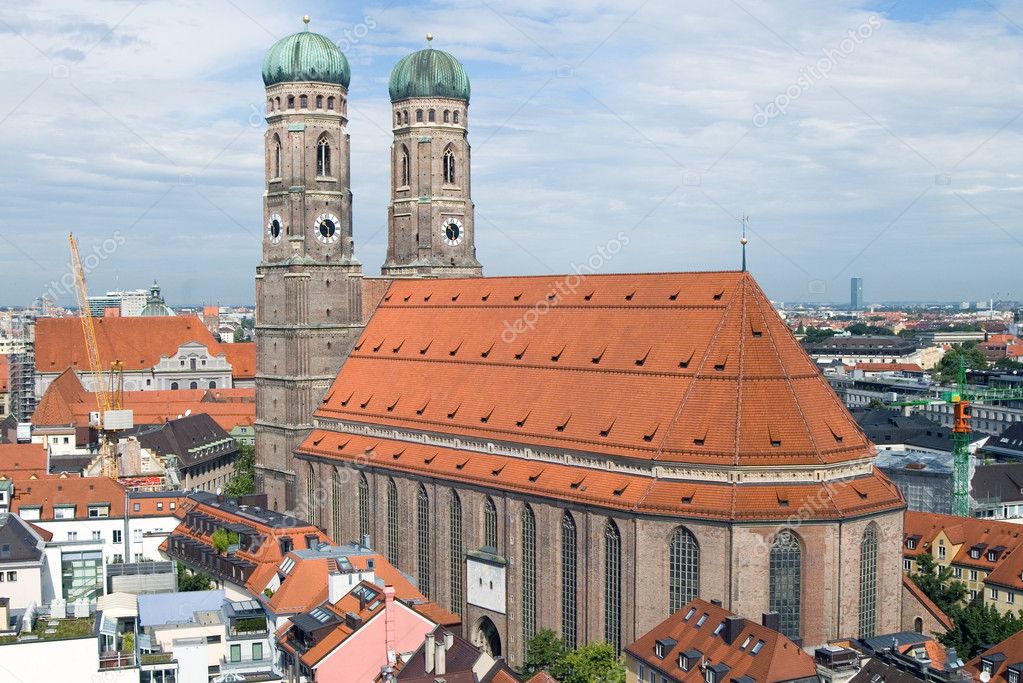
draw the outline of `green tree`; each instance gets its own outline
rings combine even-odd
[[[224,488],[224,495],[235,498],[255,493],[254,481],[255,447],[250,445],[241,445],[240,453],[234,464],[234,471]]]
[[[958,607],[966,596],[968,590],[966,584],[953,578],[953,571],[951,567],[937,564],[929,553],[922,553],[916,557],[918,570],[909,576],[923,592],[947,615],[952,616],[953,609]]]
[[[579,648],[566,654],[563,669],[556,674],[551,674],[562,683],[592,683],[596,681],[603,683],[625,683],[625,669],[623,661],[616,653],[613,646],[607,643],[594,643]]]
[[[811,344],[820,342],[837,334],[836,330],[825,328],[817,328],[812,326],[807,328],[803,339],[803,343]]]
[[[239,542],[239,538],[236,533],[227,531],[224,527],[218,527],[211,536],[211,540],[214,547],[219,553],[225,553],[230,545],[234,545]]]
[[[237,343],[246,342],[246,335],[244,327],[239,326],[234,330],[233,337],[234,342]]]
[[[543,670],[556,677],[555,672],[559,672],[563,666],[567,651],[562,640],[551,629],[543,629],[538,632],[528,641],[526,657],[523,672],[528,677]]]
[[[123,633],[120,651],[124,653],[134,653],[134,633],[130,632]]]
[[[882,326],[869,325],[862,322],[856,322],[849,325],[845,330],[853,335],[871,335],[894,336],[894,332],[890,329]]]
[[[1023,362],[1009,358],[1001,358],[995,362],[995,368],[1010,370],[1016,370],[1023,369]]]
[[[177,565],[178,589],[180,592],[203,591],[212,589],[212,583],[210,579],[207,575],[200,573],[194,573],[190,571],[179,561]]]
[[[974,657],[983,650],[984,646],[999,642],[1023,629],[1023,611],[1016,614],[999,612],[993,605],[985,604],[979,599],[964,607],[956,606],[950,615],[955,623],[954,629],[945,634],[939,636],[939,641],[947,647],[954,647],[964,661]]]
[[[936,368],[940,379],[946,382],[952,382],[957,380],[960,358],[964,359],[967,369],[986,369],[988,364],[982,351],[977,348],[975,342],[965,342],[952,348],[943,355]]]

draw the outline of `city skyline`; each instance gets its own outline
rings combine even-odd
[[[368,275],[378,273],[385,252],[389,126],[386,75],[401,56],[424,45],[423,26],[464,63],[474,84],[471,110],[479,255],[489,275],[569,272],[620,229],[633,236],[630,247],[605,265],[606,272],[736,269],[740,215],[750,214],[750,267],[776,301],[842,302],[850,275],[864,275],[875,301],[1019,298],[1007,283],[1019,245],[1011,219],[1016,182],[1005,165],[1021,142],[1007,78],[1023,53],[1011,8],[983,3],[897,3],[890,9],[850,3],[838,8],[800,10],[798,31],[786,7],[734,3],[716,17],[679,16],[656,1],[594,13],[589,5],[567,5],[560,15],[541,3],[526,14],[499,6],[345,7],[310,1],[314,28],[339,42],[352,64],[351,125],[356,254]],[[3,304],[29,304],[67,271],[64,232],[73,228],[87,251],[120,233],[125,239],[88,274],[92,291],[147,285],[155,274],[174,304],[203,301],[249,303],[260,243],[262,102],[259,63],[268,45],[301,25],[298,15],[267,5],[210,8],[185,2],[167,7],[76,6],[54,2],[0,14],[12,44],[0,133],[11,158],[3,182],[23,190],[9,197],[0,262],[11,279]],[[946,277],[952,254],[978,267],[956,268],[967,277]],[[909,253],[896,278],[891,275],[890,253]],[[59,230],[39,230],[55,211],[61,216]],[[968,84],[970,106],[961,106],[961,83]]]

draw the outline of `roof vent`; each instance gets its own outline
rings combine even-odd
[[[416,415],[422,415],[430,402],[430,398],[428,397],[416,411]]]
[[[433,340],[431,338],[426,344],[426,345],[420,348],[419,352],[421,355],[425,355],[428,351],[431,345]]]
[[[560,349],[556,353],[551,356],[551,362],[558,362],[565,349],[567,345],[562,345]]]
[[[560,432],[564,432],[567,426],[571,419],[571,413],[568,413],[563,419],[556,427],[556,431]]]
[[[514,358],[517,360],[521,360],[529,346],[528,341],[516,355],[515,353]]]
[[[622,496],[625,491],[626,491],[630,484],[627,482],[619,487],[613,490],[613,495],[617,497]]]
[[[495,409],[493,405],[485,415],[481,416],[480,421],[482,423],[488,423],[491,416]]]
[[[520,290],[517,294],[513,295],[513,300],[515,301],[519,301],[523,295],[523,291]]]
[[[379,350],[383,345],[386,338],[382,338],[376,345],[372,347],[372,351],[374,352],[378,352]]]
[[[394,409],[398,403],[401,395],[399,394],[390,405],[387,406],[386,410],[389,412],[393,412]]]
[[[612,417],[610,420],[599,433],[601,437],[607,437],[609,434],[615,423],[615,418]]]
[[[500,474],[502,473],[506,466],[506,464],[502,464],[502,465],[492,470],[492,476],[496,477],[501,475]]]
[[[689,365],[695,352],[696,351],[690,350],[687,357],[686,355],[681,361],[680,359],[679,366],[681,368],[687,368]]]
[[[360,408],[365,409],[368,405],[373,397],[373,393],[370,393],[370,395],[366,397],[365,401],[364,401],[360,403]]]
[[[542,467],[529,476],[529,481],[534,484],[540,477],[546,468]]]
[[[456,292],[451,298],[452,303],[453,302],[456,302],[458,299],[460,295],[460,292]]]
[[[635,365],[641,367],[644,365],[649,355],[652,350],[652,347],[649,347],[646,352],[643,356],[635,360]]]
[[[680,291],[675,291],[674,293],[670,294],[668,298],[669,298],[670,301],[675,301],[677,300],[680,293]]]
[[[724,292],[724,290],[721,290],[713,295],[713,299],[716,300],[721,300]]]
[[[405,341],[404,337],[397,345],[392,348],[392,353],[398,353],[402,347]]]
[[[488,291],[481,296],[481,300],[485,302],[488,301],[489,298],[492,292]]]
[[[392,454],[392,459],[397,460],[399,460],[405,452],[407,448],[401,448]]]
[[[491,341],[490,345],[483,351],[481,353],[481,358],[487,358],[490,354],[496,342]]]
[[[469,462],[470,458],[466,458],[466,459],[456,465],[456,469],[458,470],[462,470],[468,462]]]
[[[459,340],[457,344],[449,351],[449,355],[453,357],[456,356],[456,355],[460,348],[462,344],[462,340]]]
[[[523,427],[531,412],[531,410],[527,410],[527,411],[520,419],[516,421],[516,427]]]
[[[600,350],[592,359],[592,363],[597,364],[601,362],[603,356],[607,350],[607,346],[605,344]]]
[[[595,292],[595,290],[591,290],[590,292],[585,295],[584,296],[584,301],[588,301],[592,300],[592,298]]]
[[[633,290],[626,294],[625,299],[627,301],[631,301],[634,297],[636,292],[637,291]]]
[[[437,454],[436,452],[426,458],[424,458],[424,464],[429,465],[436,459]]]
[[[647,442],[651,442],[656,434],[659,427],[659,423],[653,423],[645,432],[643,436],[643,440]]]
[[[447,414],[447,418],[450,419],[454,419],[461,405],[461,401],[459,403],[455,405],[453,409]]]

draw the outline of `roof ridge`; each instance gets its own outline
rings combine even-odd
[[[746,296],[748,277],[744,276],[741,281],[740,287],[741,291],[739,337],[739,362],[737,376],[735,416],[736,424],[734,438],[734,447],[733,466],[738,466],[740,462],[740,450],[742,430],[742,420],[741,422],[743,404],[742,400],[745,358],[745,336],[744,332],[746,324],[747,305]]]

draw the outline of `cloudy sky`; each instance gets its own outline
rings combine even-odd
[[[171,303],[250,303],[262,239],[262,55],[275,40],[301,28],[301,14],[313,15],[311,27],[341,44],[353,68],[350,102],[356,252],[368,274],[377,274],[385,252],[390,132],[386,82],[393,63],[435,33],[434,45],[460,57],[472,79],[471,127],[478,255],[489,275],[568,272],[623,230],[630,244],[602,267],[609,271],[718,270],[738,267],[739,216],[750,216],[749,265],[774,300],[847,301],[849,276],[863,275],[867,301],[1021,298],[1023,149],[1023,0],[782,1],[750,0],[459,0],[380,3],[248,0],[25,0],[0,7],[0,142],[4,163],[0,165],[0,304],[24,304],[58,285],[67,268],[66,232],[75,231],[85,252],[97,253],[89,289],[145,287],[156,277]]]

